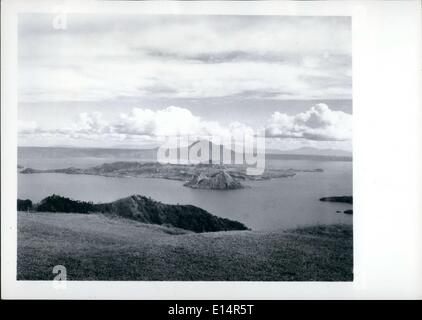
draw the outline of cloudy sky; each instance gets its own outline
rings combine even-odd
[[[218,16],[133,15],[106,16],[102,15],[67,15],[65,29],[55,29],[55,16],[46,14],[20,15],[19,25],[19,144],[45,146],[52,145],[138,147],[154,146],[166,136],[179,134],[196,135],[218,135],[249,134],[259,129],[265,130],[269,147],[283,149],[308,146],[351,150],[352,81],[351,76],[351,19],[346,17]]]

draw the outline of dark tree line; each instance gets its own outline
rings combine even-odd
[[[97,211],[94,204],[91,202],[89,202],[74,200],[57,195],[53,194],[54,195],[48,197],[44,199],[39,203],[35,205],[32,204],[31,200],[25,200],[17,199],[17,210],[22,211],[33,210],[41,212],[48,212],[83,213],[87,213]]]
[[[32,210],[33,204],[32,206],[32,201],[28,199],[24,200],[18,199],[17,202],[17,210],[20,211],[25,211]]]

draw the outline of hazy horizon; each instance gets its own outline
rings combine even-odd
[[[299,148],[280,150],[282,149],[265,149],[265,153],[268,155],[288,155],[295,156],[293,155],[302,156],[314,156],[341,157],[352,157],[352,152],[346,150],[326,148],[328,149],[322,149],[310,147],[299,147]],[[90,151],[88,150],[96,150],[119,151],[142,151],[146,152],[151,151],[155,151],[160,147],[140,148],[136,148],[132,146],[101,147],[85,147],[81,146],[61,145],[54,145],[50,146],[18,146],[18,149],[24,148],[31,149],[74,149],[80,150],[79,149]],[[68,153],[67,156],[71,156]]]

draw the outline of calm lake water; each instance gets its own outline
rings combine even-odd
[[[254,230],[277,230],[307,225],[341,223],[352,224],[352,216],[335,212],[353,208],[348,204],[321,202],[319,198],[329,196],[352,195],[352,162],[348,161],[292,160],[276,160],[267,161],[267,166],[278,168],[311,169],[321,168],[325,172],[299,173],[294,177],[244,183],[248,188],[228,191],[206,190],[191,189],[183,186],[183,182],[160,179],[142,178],[111,178],[98,176],[80,175],[70,175],[53,173],[37,174],[18,174],[18,198],[29,199],[36,202],[53,193],[79,200],[98,202],[108,202],[134,194],[139,194],[149,196],[156,200],[172,204],[191,204],[202,208],[218,216],[233,219],[243,223]],[[80,167],[87,167],[107,162],[112,162],[114,159],[98,158],[76,158],[72,159],[19,159],[19,164],[29,167],[41,169],[54,168],[62,168],[71,166]]]

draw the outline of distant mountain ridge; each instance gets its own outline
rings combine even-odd
[[[49,159],[72,158],[106,158],[129,159],[135,159],[151,161],[155,161],[157,157],[157,148],[149,149],[132,149],[98,148],[85,148],[63,147],[18,147],[18,159],[34,158],[39,159],[47,158]]]
[[[310,147],[303,147],[299,148],[290,150],[282,150],[268,149],[267,152],[269,154],[274,154],[297,155],[309,155],[316,156],[314,155],[321,156],[329,156],[348,157],[352,157],[352,152],[336,149],[321,149]]]
[[[58,158],[87,157],[133,159],[156,161],[158,148],[143,149],[117,148],[89,148],[67,147],[18,147],[18,158]],[[304,147],[290,150],[266,149],[267,156],[272,155],[307,156],[305,155],[314,156],[345,157],[352,157],[352,152],[336,149],[321,149],[310,147]],[[233,157],[234,151],[225,147],[219,151],[231,152]],[[211,148],[221,148],[219,145],[211,144]],[[198,143],[198,141],[189,145],[189,148]],[[187,147],[182,147],[180,152],[184,152]]]

